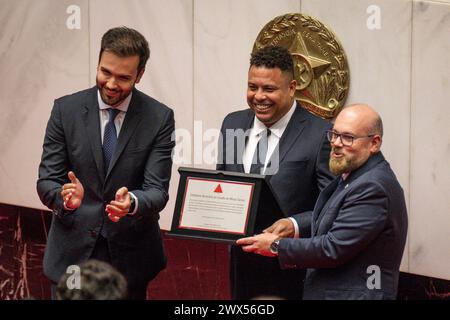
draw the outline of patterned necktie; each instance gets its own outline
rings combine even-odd
[[[103,155],[104,161],[105,173],[108,172],[108,169],[117,144],[117,133],[116,128],[114,123],[114,119],[115,119],[120,110],[111,108],[108,109],[109,116],[109,120],[105,127],[103,141]]]
[[[263,173],[263,171],[267,155],[268,147],[268,140],[271,134],[271,133],[270,129],[266,129],[260,133],[260,138],[257,145],[255,152],[252,159],[252,165],[251,163],[250,173],[261,174]]]

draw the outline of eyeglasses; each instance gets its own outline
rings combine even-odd
[[[339,137],[341,141],[341,143],[345,146],[352,146],[353,143],[355,139],[368,138],[375,136],[375,134],[371,134],[366,136],[356,136],[349,134],[344,134],[346,133],[341,134],[331,130],[327,130],[326,132],[328,141],[332,143],[334,143]]]

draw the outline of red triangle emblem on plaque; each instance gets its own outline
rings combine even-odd
[[[218,185],[214,191],[216,193],[223,193],[222,189],[220,184],[218,184]]]

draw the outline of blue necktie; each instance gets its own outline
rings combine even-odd
[[[108,108],[109,118],[108,122],[105,127],[103,141],[103,156],[104,160],[105,174],[107,173],[113,155],[117,144],[117,133],[116,128],[114,123],[114,119],[115,119],[120,110]]]

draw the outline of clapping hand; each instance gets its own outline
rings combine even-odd
[[[126,187],[122,187],[116,192],[115,199],[107,205],[105,210],[108,214],[109,219],[114,222],[118,222],[122,217],[128,214],[131,206],[131,197]]]
[[[65,204],[66,208],[73,210],[77,209],[81,205],[84,195],[84,188],[82,184],[71,170],[68,174],[68,177],[71,183],[67,183],[62,186],[61,195]]]

